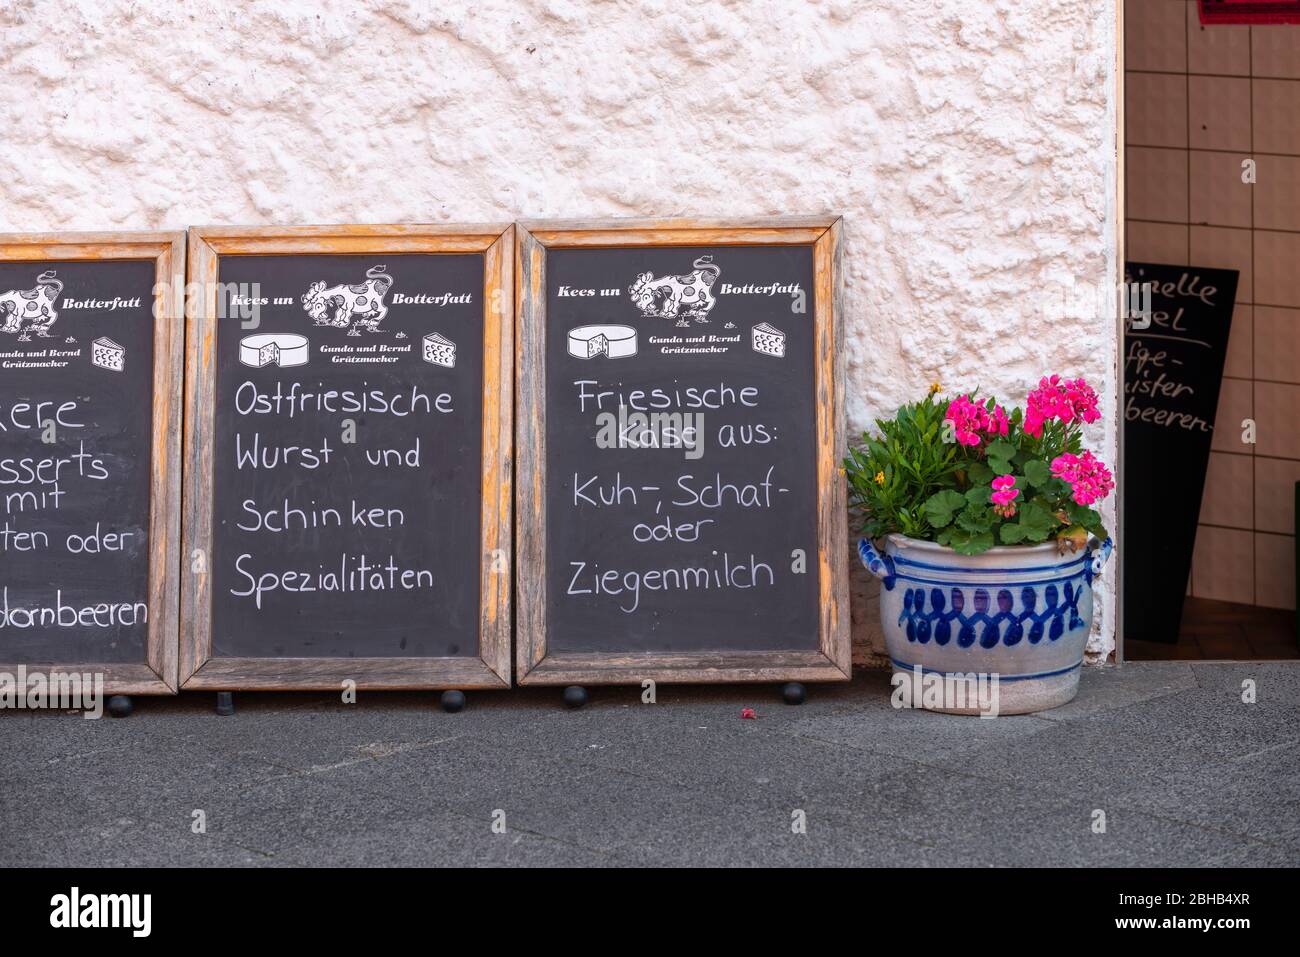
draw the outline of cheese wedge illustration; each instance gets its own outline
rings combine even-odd
[[[272,365],[280,367],[289,367],[305,365],[309,361],[310,347],[308,339],[301,335],[276,333],[248,336],[241,340],[239,356],[242,364],[255,368],[261,368]]]
[[[755,352],[766,355],[777,357],[784,357],[786,335],[780,330],[766,323],[761,323],[751,327],[752,347]]]
[[[92,364],[98,367],[117,372],[124,371],[125,348],[105,336],[92,342],[91,353]]]
[[[568,353],[574,357],[588,359],[598,356],[617,358],[631,356],[637,354],[637,332],[632,327],[621,325],[591,325],[573,328],[568,335]]]
[[[456,344],[449,339],[436,332],[423,337],[423,357],[426,362],[454,369],[456,358]]]

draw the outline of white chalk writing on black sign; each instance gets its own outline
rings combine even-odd
[[[235,392],[235,411],[241,423],[234,436],[235,471],[318,470],[408,469],[417,474],[426,462],[420,437],[400,446],[362,440],[350,445],[330,438],[335,425],[345,416],[366,413],[395,419],[453,414],[456,408],[449,392],[433,393],[416,385],[390,392],[362,381],[357,389],[332,389],[300,380],[286,382],[278,379],[271,383],[244,380]],[[374,592],[432,587],[434,574],[427,568],[400,566],[392,555],[343,553],[324,562],[317,561],[293,567],[264,567],[250,550],[235,556],[236,583],[230,594],[248,599],[260,610],[268,596],[279,592],[306,595],[316,592]],[[345,527],[375,530],[404,526],[407,520],[403,509],[380,502],[360,503],[353,498],[339,506],[312,498],[304,505],[282,497],[272,504],[244,498],[235,527],[250,535],[281,535],[294,529]],[[294,445],[267,444],[255,424],[261,416],[304,420],[304,430],[315,428],[311,438]]]
[[[1134,320],[1128,320],[1125,361],[1125,420],[1143,422],[1165,428],[1204,432],[1213,432],[1213,424],[1200,415],[1170,407],[1169,402],[1195,397],[1195,387],[1184,380],[1182,368],[1186,359],[1181,349],[1177,354],[1161,344],[1171,342],[1206,350],[1211,349],[1210,342],[1197,337],[1196,330],[1189,327],[1191,319],[1180,300],[1191,300],[1209,307],[1215,306],[1218,289],[1204,283],[1194,271],[1184,271],[1178,280],[1153,284],[1153,295],[1172,303],[1171,307],[1153,311],[1149,317],[1149,327],[1138,331],[1133,328]]]
[[[621,472],[574,472],[571,504],[581,521],[592,511],[618,510],[620,527],[630,546],[654,542],[708,543],[720,522],[739,513],[778,510],[790,490],[779,482],[778,462],[773,460],[758,475],[702,470],[682,470],[667,487],[639,484]],[[766,444],[774,440],[775,426],[761,421],[721,422],[710,433],[699,427],[677,428],[675,416],[689,410],[760,409],[761,385],[720,382],[710,385],[629,390],[597,389],[595,381],[582,379],[572,382],[578,414],[602,411],[617,405],[624,423],[633,422],[618,432],[620,443],[611,445],[598,428],[592,447],[598,461],[601,448],[637,448],[660,450],[678,447],[671,439],[679,435],[687,458],[706,445],[729,449],[739,444]],[[630,615],[639,609],[642,590],[745,589],[775,586],[779,559],[764,561],[753,554],[735,555],[721,548],[711,548],[701,560],[671,567],[644,569],[610,569],[591,561],[572,561],[568,595],[603,595],[617,600],[621,610]],[[700,508],[719,517],[684,519],[679,513]]]
[[[0,367],[5,371],[0,384],[0,659],[126,661],[143,651],[148,628],[149,482],[152,440],[152,296],[129,291],[152,289],[154,266],[148,261],[2,264],[10,280],[0,282]]]

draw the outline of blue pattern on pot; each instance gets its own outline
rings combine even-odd
[[[1092,583],[1114,550],[1110,538],[1081,553],[1060,554],[1055,543],[1021,547],[998,547],[976,556],[963,556],[935,543],[890,534],[882,554],[865,538],[858,543],[862,564],[882,581],[881,618],[894,671],[912,672],[916,668],[945,675],[998,674],[1001,713],[1020,713],[1058,706],[1073,698],[1092,621],[1093,600]]]

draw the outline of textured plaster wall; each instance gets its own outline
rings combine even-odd
[[[685,0],[633,2],[408,2],[401,0],[223,3],[207,0],[0,0],[0,229],[22,231],[232,224],[505,220],[553,216],[741,216],[835,212],[844,214],[849,431],[856,433],[936,381],[951,389],[981,386],[1019,399],[1043,371],[1083,374],[1114,395],[1114,323],[1077,303],[1044,316],[1042,290],[1107,284],[1114,268],[1115,0]],[[881,647],[874,587],[855,567],[853,612],[858,661],[872,659]],[[1114,603],[1110,588],[1100,602],[1094,652],[1113,643]],[[1115,401],[1093,443],[1113,462]]]

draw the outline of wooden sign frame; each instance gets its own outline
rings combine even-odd
[[[190,229],[189,277],[192,291],[187,322],[185,459],[188,471],[184,519],[184,555],[212,554],[213,451],[216,377],[217,290],[222,255],[304,255],[482,253],[485,259],[484,308],[484,353],[479,656],[436,658],[253,658],[213,657],[211,649],[211,573],[184,573],[181,611],[188,628],[181,643],[180,676],[182,689],[337,690],[344,679],[355,679],[358,688],[371,690],[505,688],[511,685],[511,574],[500,568],[500,556],[511,556],[513,385],[513,226],[509,224],[355,226],[351,225],[272,228],[207,227]]]
[[[833,216],[736,221],[636,220],[524,222],[516,224],[516,281],[517,393],[521,401],[517,417],[517,515],[516,674],[520,685],[637,683],[647,678],[674,683],[850,680],[851,671],[848,582],[846,486],[841,467],[845,436],[840,274],[842,219]],[[819,648],[815,651],[668,654],[558,654],[549,650],[546,605],[546,399],[547,255],[551,249],[585,247],[691,246],[805,245],[813,248],[815,281],[814,316],[820,611]]]
[[[178,577],[181,495],[182,326],[186,246],[184,232],[99,232],[52,234],[0,234],[0,261],[61,261],[151,260],[155,263],[154,304],[154,349],[149,538],[151,553],[147,604],[149,616],[145,661],[137,663],[57,662],[26,663],[27,670],[103,673],[106,694],[174,694],[178,688]],[[0,663],[0,670],[14,672],[17,664]]]

